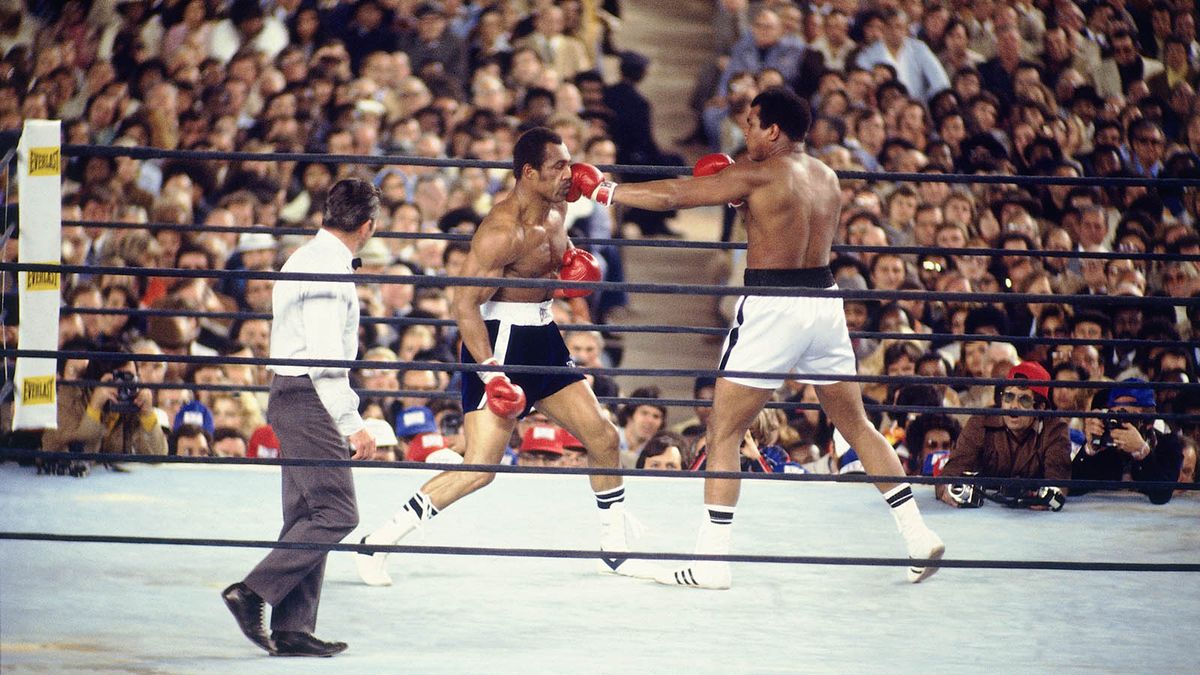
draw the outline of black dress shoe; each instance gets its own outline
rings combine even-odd
[[[288,631],[272,631],[271,638],[274,644],[274,650],[270,652],[272,656],[327,657],[340,653],[347,649],[348,645],[343,642],[325,642],[308,633]]]
[[[262,597],[253,591],[243,583],[239,582],[232,585],[222,591],[222,597],[244,635],[256,645],[268,652],[272,652],[275,648],[265,630],[263,616],[265,603]]]

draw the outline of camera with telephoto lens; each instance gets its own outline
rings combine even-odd
[[[108,402],[105,407],[107,411],[119,414],[134,413],[140,412],[135,399],[139,392],[136,374],[123,370],[114,370],[112,374],[111,384],[116,387],[116,396],[114,400]]]
[[[1119,446],[1112,436],[1112,430],[1123,427],[1123,421],[1113,418],[1105,418],[1103,421],[1103,431],[1101,435],[1091,439],[1092,446],[1095,451],[1099,451],[1111,449],[1119,449]]]
[[[977,508],[981,507],[984,501],[984,493],[981,487],[968,483],[963,484],[949,484],[947,487],[947,493],[953,502],[960,508]],[[964,472],[964,476],[973,476],[978,475],[977,472]]]

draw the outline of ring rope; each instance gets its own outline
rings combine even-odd
[[[1103,389],[1129,386],[1125,383],[1110,381],[1061,381],[962,376],[841,375],[837,374],[670,368],[618,368],[505,364],[448,363],[433,361],[394,361],[247,357],[196,355],[151,354],[121,354],[121,358],[130,361],[199,364],[268,366],[273,365],[350,369],[430,370],[448,372],[504,372],[518,374],[571,374],[655,377],[730,377],[793,380],[810,380],[820,382],[854,382],[880,384],[900,384],[911,383],[961,385],[987,385],[1036,384],[1062,388]],[[76,359],[89,359],[98,353],[91,351],[38,350],[15,348],[0,348],[0,357],[18,357]],[[1194,388],[1197,383],[1183,382],[1146,382],[1137,384],[1138,388],[1160,390]]]
[[[1090,411],[1030,410],[1009,410],[1013,416],[1114,419],[1134,421],[1189,421],[1192,417],[1182,413],[1147,413]],[[876,403],[864,404],[866,411],[893,414],[909,414],[996,415],[997,408],[973,407],[960,407],[949,409],[939,406]],[[268,385],[169,383],[153,383],[139,382],[138,386],[153,390],[173,390],[182,389],[233,393],[248,392],[267,393],[270,389]],[[639,397],[601,396],[596,398],[601,405],[660,405],[666,407],[710,407],[713,401],[704,399],[650,398]],[[458,391],[388,390],[352,388],[356,393],[370,397],[413,398],[447,400],[458,400],[462,393]],[[809,410],[824,411],[820,404],[786,401],[768,401],[763,407],[792,411]],[[60,385],[78,387],[112,386],[97,380],[59,380]],[[922,382],[918,376],[910,376],[916,384]],[[1182,386],[1187,383],[1170,383]]]
[[[53,452],[15,448],[0,448],[0,458],[92,461],[106,463],[296,466],[322,468],[376,468],[523,474],[685,478],[706,478],[832,483],[907,483],[928,485],[972,484],[987,488],[1005,488],[1032,489],[1051,486],[1083,490],[1136,491],[1158,489],[1200,490],[1200,483],[1182,483],[1174,481],[1144,481],[1133,483],[1127,481],[967,476],[896,476],[857,474],[780,473],[699,470],[689,471],[587,467],[537,467],[497,464],[447,464],[426,462],[299,458],[195,457],[138,454]]]
[[[928,254],[950,256],[1004,256],[1050,258],[1119,260],[1141,260],[1157,262],[1200,262],[1200,254],[1104,251],[1064,251],[955,247],[889,246],[834,244],[831,251],[838,253],[869,253]],[[63,226],[73,226],[120,229],[143,229],[220,234],[264,233],[274,235],[314,235],[316,230],[302,227],[224,226],[197,224],[155,223],[129,223],[114,221],[62,220]],[[571,238],[575,244],[717,250],[746,250],[746,242],[689,241],[684,240],[604,238]],[[409,240],[433,240],[470,242],[471,235],[461,233],[376,231],[373,238]]]
[[[587,282],[558,280],[479,277],[447,277],[418,275],[354,274],[353,281],[360,283],[397,283],[417,286],[458,287],[572,289],[679,295],[749,296],[841,298],[845,300],[902,300],[927,301],[933,299],[968,302],[1035,303],[1052,302],[1079,305],[1117,306],[1200,306],[1200,296],[1181,298],[1158,296],[1058,295],[1053,294],[941,292],[894,290],[857,290],[772,287],[734,287],[719,285],[694,285],[612,282]],[[136,268],[109,266],[65,265],[38,263],[0,263],[0,270],[96,275],[258,279],[302,281],[348,281],[346,274],[282,272],[246,270],[186,270],[170,268]]]
[[[738,370],[623,368],[565,366],[448,363],[435,361],[396,361],[277,358],[194,355],[146,354],[121,354],[122,358],[129,361],[231,365],[275,365],[351,369],[430,370],[448,372],[506,372],[518,374],[563,374],[620,375],[650,377],[732,377],[795,380],[810,380],[820,382],[856,382],[880,384],[913,383],[959,385],[979,385],[1042,384],[1053,387],[1087,389],[1104,389],[1125,386],[1122,382],[1104,381],[1064,381],[952,376],[840,375],[821,373],[767,372]],[[21,356],[36,358],[88,359],[99,352],[2,348],[0,357]],[[1189,382],[1138,382],[1139,389],[1189,389],[1197,385]]]
[[[849,337],[861,339],[962,342],[1005,342],[1014,344],[1079,345],[1125,347],[1129,348],[1170,347],[1190,348],[1197,345],[1193,340],[1145,340],[1134,338],[1056,338],[1052,337],[938,333],[910,333],[867,331],[849,331]],[[98,315],[121,315],[135,317],[179,317],[240,320],[273,320],[272,313],[243,311],[233,312],[212,312],[201,310],[162,310],[134,308],[89,308],[68,306],[60,309],[63,314]],[[563,324],[558,327],[565,332],[593,331],[612,333],[692,334],[714,336],[725,336],[729,328],[649,324],[641,325],[611,324]],[[451,319],[439,319],[428,317],[374,317],[362,316],[359,323],[399,326],[423,325],[441,328],[456,328],[458,323]]]
[[[476,160],[390,155],[377,156],[275,152],[265,153],[219,151],[171,150],[148,147],[128,147],[63,144],[60,151],[65,156],[92,157],[129,157],[135,159],[183,159],[217,161],[305,162],[310,163],[416,166],[447,168],[512,169],[512,161]],[[918,182],[989,184],[1135,187],[1199,187],[1200,179],[1186,178],[1026,176],[1021,175],[881,172],[840,170],[835,172],[840,179],[891,182]],[[691,166],[617,165],[596,165],[600,170],[626,174],[655,175],[691,175]]]
[[[613,553],[599,550],[440,546],[418,545],[379,545],[293,541],[74,534],[0,531],[2,540],[85,543],[308,550],[335,552],[371,553],[377,552],[440,555],[573,559],[593,559],[611,557]],[[1039,560],[933,559],[833,556],[801,556],[738,554],[718,555],[685,553],[632,551],[619,553],[621,558],[666,561],[720,561],[742,563],[757,563],[892,567],[931,566],[943,568],[1134,572],[1177,572],[1192,573],[1200,571],[1200,563],[1152,563],[1138,562]]]

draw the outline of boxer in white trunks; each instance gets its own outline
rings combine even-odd
[[[574,189],[602,204],[618,203],[643,209],[664,210],[731,203],[742,211],[748,236],[745,286],[837,289],[828,265],[840,211],[840,187],[834,170],[804,152],[810,118],[809,103],[785,88],[772,88],[757,95],[743,123],[750,162],[736,163],[726,155],[710,155],[698,161],[693,177],[620,185],[605,180],[595,166],[572,166]],[[727,338],[720,365],[721,370],[854,376],[857,370],[840,298],[748,296],[739,300],[735,324]],[[783,380],[775,378],[720,377],[717,383],[707,434],[709,471],[739,471],[739,446],[749,426]],[[853,381],[813,381],[825,413],[858,454],[868,474],[900,477],[905,473],[893,448],[867,419],[859,385]],[[939,560],[944,554],[944,542],[924,524],[909,483],[879,483],[878,487],[890,507],[912,560]],[[696,553],[729,554],[732,525],[741,480],[708,478],[705,482],[706,521],[701,526]],[[700,561],[668,571],[657,579],[663,583],[722,590],[732,584],[729,563]],[[913,563],[907,578],[916,584],[936,571],[934,565]]]

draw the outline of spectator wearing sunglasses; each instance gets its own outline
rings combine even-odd
[[[977,476],[993,478],[1071,479],[1071,461],[1068,427],[1063,418],[1011,413],[1045,410],[1052,408],[1048,385],[1015,383],[999,388],[996,397],[997,414],[972,416],[968,419],[940,473],[947,476]],[[1066,490],[1051,487],[1031,490],[989,489],[987,496],[1008,506],[1059,510],[1065,502]],[[982,503],[980,488],[962,490],[957,486],[937,485],[937,495],[940,500],[954,507],[977,506]],[[1026,361],[1013,366],[1007,373],[1007,380],[1050,380],[1050,376],[1040,364]]]

